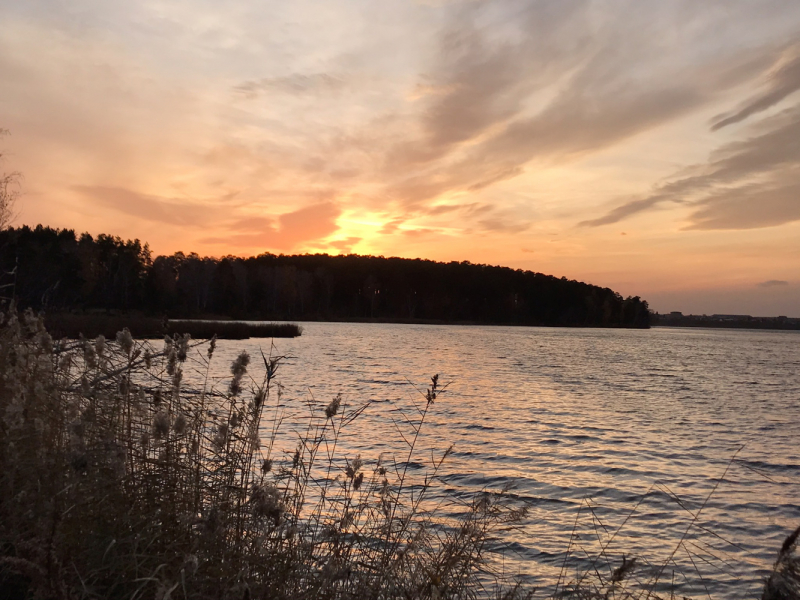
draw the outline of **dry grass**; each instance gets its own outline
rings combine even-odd
[[[420,508],[447,455],[432,458],[423,484],[411,486],[407,468],[414,455],[417,436],[441,389],[435,376],[418,403],[416,417],[409,418],[405,459],[392,464],[336,456],[337,441],[343,429],[363,412],[364,406],[349,407],[339,396],[320,408],[310,404],[306,426],[292,454],[280,455],[274,445],[282,423],[275,377],[282,361],[280,356],[257,356],[259,377],[251,376],[251,358],[244,352],[231,364],[230,377],[218,383],[208,376],[216,341],[197,343],[188,336],[167,337],[158,349],[123,330],[111,341],[102,338],[54,343],[38,316],[10,311],[0,329],[0,490],[0,596],[26,598],[212,599],[237,598],[428,598],[521,597],[520,587],[486,589],[485,550],[493,531],[523,516],[495,495],[484,494],[472,502],[460,523],[447,525]],[[198,390],[187,386],[182,374],[189,368],[206,373]]]

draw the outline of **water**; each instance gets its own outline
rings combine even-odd
[[[451,443],[455,445],[434,498],[464,499],[482,491],[507,489],[510,498],[531,508],[519,529],[503,533],[492,545],[495,563],[547,590],[563,571],[569,580],[592,564],[607,575],[611,567],[598,551],[624,522],[606,551],[615,567],[624,552],[655,568],[666,562],[663,579],[682,595],[728,598],[755,597],[784,537],[800,523],[797,501],[800,461],[797,442],[800,437],[800,334],[792,332],[687,329],[615,330],[323,323],[305,323],[301,338],[276,340],[277,352],[288,356],[279,372],[288,429],[301,428],[297,415],[305,412],[309,401],[324,405],[338,392],[352,405],[373,401],[342,442],[343,453],[375,460],[379,455],[405,457],[404,444],[396,425],[418,393],[409,381],[422,390],[435,372],[449,387],[435,402],[418,443],[420,472],[430,463],[431,448],[440,453]],[[259,348],[269,352],[269,340],[221,341],[215,360],[220,375],[241,348],[257,357]],[[702,507],[696,527],[679,543],[695,513]]]

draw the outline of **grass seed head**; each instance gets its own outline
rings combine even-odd
[[[187,333],[176,339],[177,351],[176,355],[178,360],[183,363],[187,359],[189,344],[191,340],[191,335]]]
[[[187,419],[183,413],[179,413],[175,419],[173,423],[173,429],[176,434],[181,435],[186,431],[187,423]]]
[[[154,437],[159,440],[167,436],[170,428],[170,420],[169,413],[165,410],[160,410],[154,418],[152,428]]]
[[[178,358],[178,354],[176,349],[173,344],[170,348],[168,353],[167,366],[166,370],[168,375],[172,376],[175,372]]]
[[[251,494],[250,503],[252,507],[253,514],[257,516],[271,518],[276,526],[278,525],[283,514],[284,510],[280,492],[274,485],[268,483],[264,484],[255,485]]]
[[[97,353],[94,345],[93,345],[88,341],[84,341],[84,362],[88,369],[94,369],[97,365]]]
[[[228,433],[228,425],[223,423],[218,425],[216,434],[213,439],[212,442],[215,448],[218,452],[222,452],[225,448],[227,443]]]
[[[95,350],[98,356],[103,356],[105,352],[106,348],[106,341],[105,337],[101,334],[102,335],[98,335],[95,341]]]
[[[246,373],[248,364],[250,363],[250,356],[246,351],[242,351],[232,363],[231,366],[231,372],[234,377],[242,377]]]
[[[133,349],[134,344],[132,336],[130,331],[127,327],[120,331],[116,333],[116,341],[122,350],[124,354],[130,356]]]
[[[341,401],[341,395],[337,393],[337,396],[333,398],[326,408],[325,413],[327,419],[332,419],[338,412],[340,407]]]

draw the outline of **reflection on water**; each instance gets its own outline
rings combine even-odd
[[[677,549],[663,576],[687,595],[740,598],[757,595],[761,579],[787,533],[800,523],[800,510],[796,503],[800,465],[797,441],[800,437],[800,334],[788,332],[658,329],[648,331],[314,323],[305,323],[302,338],[276,340],[278,353],[289,355],[279,374],[290,428],[294,416],[306,413],[306,401],[325,404],[339,391],[349,403],[374,402],[342,441],[343,453],[373,459],[383,452],[403,456],[404,445],[392,418],[417,393],[409,382],[423,388],[435,372],[451,387],[436,402],[419,441],[421,458],[455,443],[438,496],[457,500],[477,491],[509,488],[510,495],[532,507],[521,529],[506,532],[493,547],[507,572],[524,574],[546,586],[566,567],[568,577],[593,564],[599,548],[615,535],[607,550],[614,560],[630,552],[658,567]],[[220,341],[215,361],[218,376],[225,375],[230,361],[243,347],[257,357],[259,346],[268,352],[270,340]],[[702,511],[695,527],[678,546],[689,522],[728,466],[727,474]],[[609,573],[604,557],[594,566]]]

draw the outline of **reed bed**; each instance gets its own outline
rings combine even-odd
[[[160,339],[166,335],[189,334],[195,339],[210,339],[215,336],[219,339],[284,338],[296,337],[302,335],[302,327],[292,323],[282,323],[200,320],[169,320],[133,314],[123,315],[60,313],[50,313],[45,316],[45,327],[55,339],[84,337],[93,339],[102,334],[106,339],[114,339],[116,333],[127,328],[135,339]]]
[[[338,396],[321,403],[307,402],[307,416],[291,448],[284,448],[282,388],[277,377],[284,357],[274,354],[238,354],[224,380],[209,377],[217,340],[196,341],[188,334],[174,334],[157,343],[135,339],[126,328],[114,336],[54,341],[40,316],[27,312],[19,316],[12,308],[0,318],[0,598],[160,600],[181,599],[514,599],[532,597],[534,590],[496,570],[488,547],[506,530],[519,526],[528,511],[505,493],[482,493],[461,505],[457,521],[425,508],[450,450],[430,455],[416,446],[427,417],[437,405],[445,388],[434,375],[399,424],[405,445],[390,457],[341,456],[337,447],[344,430],[369,407]],[[628,518],[615,529],[600,521],[590,499],[582,503],[558,581],[546,583],[548,597],[584,600],[663,600],[681,597],[674,576],[689,578],[677,556],[685,552],[702,582],[697,562],[724,561],[724,554],[699,554],[693,535],[703,529],[700,519],[704,504],[690,508],[675,497],[686,517],[686,532],[664,562],[618,552],[612,544]],[[797,600],[800,596],[800,560],[797,555],[798,528],[785,542],[761,592],[763,600]],[[582,518],[589,518],[598,545],[589,549],[578,530]],[[573,557],[583,565],[568,576]]]
[[[252,338],[291,338],[300,336],[303,330],[301,326],[291,323],[246,322],[236,321],[190,320],[169,320],[167,326],[167,335],[173,335],[177,333],[188,334],[197,339],[210,339],[214,337],[221,339],[231,339],[238,340]]]
[[[307,423],[292,452],[279,454],[275,441],[283,420],[279,409],[281,389],[276,380],[282,357],[241,353],[231,365],[229,377],[220,382],[207,377],[217,341],[195,342],[188,334],[165,337],[163,346],[136,340],[126,328],[110,340],[102,338],[54,342],[38,315],[5,313],[0,334],[0,490],[0,598],[224,599],[263,598],[428,598],[521,597],[522,588],[500,582],[487,590],[486,544],[499,528],[511,525],[524,515],[500,494],[483,494],[469,502],[459,523],[446,524],[421,508],[447,454],[430,457],[424,479],[412,483],[409,467],[415,457],[417,436],[442,387],[435,376],[418,401],[416,415],[407,419],[407,444],[399,458],[387,461],[337,456],[337,441],[343,429],[363,412],[367,404],[350,405],[338,395],[319,408],[310,405]],[[206,373],[200,388],[184,384],[187,368]]]

